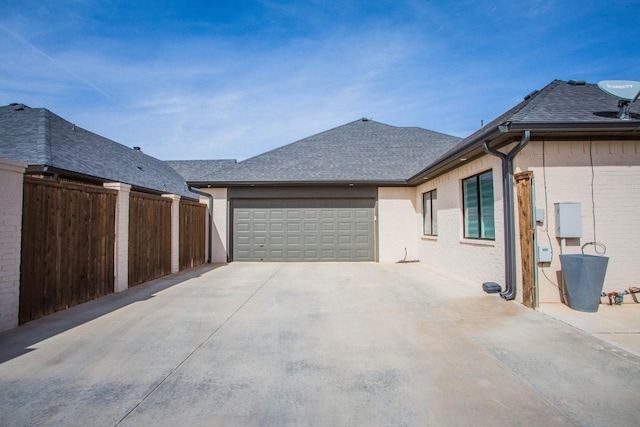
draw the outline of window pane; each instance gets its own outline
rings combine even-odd
[[[430,235],[431,230],[430,223],[431,223],[430,216],[430,193],[428,192],[423,194],[423,235]]]
[[[481,223],[481,237],[484,238],[491,239],[495,238],[494,211],[494,202],[493,183],[492,172],[490,171],[479,176],[480,185]]]
[[[434,190],[430,193],[432,193],[431,202],[431,213],[432,235],[436,236],[438,234],[437,231],[437,190]]]
[[[435,217],[436,213],[434,205],[434,202],[436,198],[436,190],[431,191],[423,194],[423,235],[435,235],[437,234]]]
[[[466,238],[479,238],[478,199],[477,176],[463,180],[463,190],[464,236]]]

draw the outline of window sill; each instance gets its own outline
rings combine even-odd
[[[438,240],[438,236],[424,235],[422,235],[421,238],[421,240],[430,241],[436,241]]]
[[[466,245],[478,246],[495,247],[497,241],[493,240],[469,239],[464,239],[464,238],[460,240],[460,243]]]

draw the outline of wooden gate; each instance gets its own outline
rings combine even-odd
[[[24,182],[19,319],[20,324],[114,292],[114,259],[116,191],[88,185],[25,177]]]
[[[533,221],[532,186],[533,172],[528,171],[520,173],[514,175],[517,190],[519,218],[519,231],[521,255],[522,280],[523,284],[523,304],[528,307],[535,308],[535,277],[534,234],[535,230]]]
[[[171,273],[171,207],[172,201],[168,198],[135,192],[131,192],[129,208],[129,243],[128,266],[128,279],[130,287]]]
[[[180,237],[179,248],[179,266],[180,270],[194,267],[204,263],[206,255],[206,228],[207,208],[202,203],[180,200],[180,228],[179,233]]]

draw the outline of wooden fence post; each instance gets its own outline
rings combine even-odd
[[[172,194],[164,194],[161,196],[171,199],[172,203],[171,212],[171,273],[176,273],[180,271],[179,261],[180,247],[180,202],[181,196]]]
[[[115,245],[114,276],[115,274],[114,287],[114,292],[120,292],[128,289],[128,267],[129,245],[129,201],[131,186],[127,184],[115,182],[117,183],[106,183],[102,185],[106,188],[118,191],[116,206],[115,233],[116,236]]]
[[[0,331],[6,330],[17,327],[19,323],[20,262],[21,256],[21,230],[23,202],[23,175],[25,171],[26,164],[0,159],[0,213]]]

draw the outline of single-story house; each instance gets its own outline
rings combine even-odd
[[[640,273],[640,266],[633,245],[640,237],[640,116],[631,108],[628,120],[619,119],[618,99],[585,82],[555,80],[465,139],[418,128],[397,128],[364,118],[237,163],[230,161],[208,174],[192,173],[187,183],[213,196],[214,262],[243,261],[364,261],[393,262],[418,260],[433,267],[480,283],[492,281],[502,285],[505,299],[516,298],[528,305],[562,300],[559,253],[594,253],[610,257],[604,290],[624,290]],[[557,230],[556,218],[559,214],[574,231]]]
[[[213,261],[397,261],[406,257],[405,248],[414,251],[404,243],[416,232],[401,221],[395,221],[397,211],[403,212],[405,200],[414,199],[415,187],[407,183],[409,179],[462,140],[456,137],[414,127],[400,128],[365,119],[360,119],[237,163],[232,163],[198,179],[187,179],[189,184],[213,196],[214,238]],[[181,162],[171,162],[177,168]],[[413,206],[415,213],[419,207]]]
[[[133,190],[156,194],[174,194],[184,197],[197,200],[199,196],[189,190],[182,176],[164,162],[146,154],[138,147],[128,147],[84,129],[64,119],[45,108],[32,108],[18,103],[0,107],[0,158],[27,164],[26,175],[55,176],[65,179],[97,184],[101,185],[106,182],[119,182],[131,185]]]
[[[44,108],[31,108],[21,103],[0,107],[0,332],[47,314],[136,285],[160,276],[204,263],[206,258],[207,207],[199,201],[201,196],[190,190],[181,175],[164,162],[144,154],[138,147],[130,148],[79,127]]]

